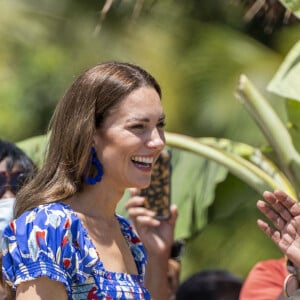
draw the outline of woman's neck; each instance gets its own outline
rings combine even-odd
[[[104,188],[99,184],[94,186],[90,186],[86,185],[82,191],[77,193],[65,202],[70,205],[74,211],[78,212],[88,217],[105,219],[110,220],[115,214],[116,207],[123,195],[122,191],[117,191],[114,189],[108,188]]]

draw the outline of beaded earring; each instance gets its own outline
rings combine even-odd
[[[94,185],[98,182],[100,182],[102,178],[103,174],[103,167],[100,161],[98,160],[95,148],[93,146],[91,149],[91,154],[92,158],[91,159],[91,163],[95,165],[97,169],[97,173],[95,177],[86,176],[85,179],[85,181],[87,184]]]

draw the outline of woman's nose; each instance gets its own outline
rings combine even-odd
[[[152,148],[163,149],[165,145],[165,136],[163,131],[156,128],[151,133],[151,135],[148,141],[147,145]]]

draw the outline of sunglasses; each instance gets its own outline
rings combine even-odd
[[[2,198],[2,197],[7,190],[10,190],[12,193],[16,194],[20,189],[24,183],[25,182],[26,176],[24,172],[9,172],[5,171],[7,172],[0,172],[0,198]]]

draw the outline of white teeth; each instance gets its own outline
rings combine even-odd
[[[152,158],[154,157],[147,157],[139,156],[135,156],[131,158],[133,161],[145,163],[152,164],[154,159]]]

